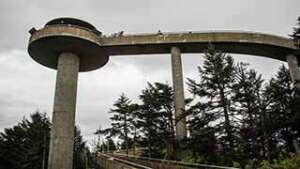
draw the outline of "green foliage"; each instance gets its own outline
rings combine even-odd
[[[148,83],[147,88],[143,90],[140,96],[141,104],[133,104],[123,93],[113,106],[114,108],[109,112],[113,114],[111,118],[111,128],[101,130],[97,130],[96,134],[105,134],[108,138],[113,137],[117,137],[122,140],[121,147],[126,149],[130,148],[134,148],[137,144],[148,147],[145,154],[150,157],[155,157],[171,159],[175,159],[175,144],[176,146],[174,130],[176,121],[173,117],[174,106],[173,103],[173,90],[169,85],[161,83],[153,83],[155,84]]]
[[[282,66],[274,78],[272,78],[266,87],[264,95],[268,104],[268,106],[265,111],[263,120],[264,126],[263,128],[267,137],[266,144],[268,151],[268,158],[271,159],[277,158],[280,153],[286,152],[285,156],[289,155],[287,152],[291,152],[295,153],[295,149],[293,145],[293,140],[298,140],[300,136],[299,133],[300,129],[299,122],[299,103],[300,101],[290,76],[289,71],[286,67]],[[281,145],[279,150],[278,145],[280,143]],[[284,140],[285,144],[281,144],[283,142]],[[280,151],[283,149],[285,151]]]
[[[106,129],[102,130],[101,129],[97,130],[95,134],[103,134],[107,136],[109,141],[111,137],[117,137],[123,141],[125,145],[128,154],[130,136],[134,135],[133,132],[135,131],[136,125],[135,120],[134,122],[135,117],[135,114],[134,114],[137,109],[137,105],[135,104],[131,104],[131,101],[124,95],[126,94],[122,94],[118,100],[114,103],[113,108],[108,112],[112,114],[111,121],[111,127]]]
[[[300,47],[300,17],[297,18],[297,24],[295,28],[294,26],[294,30],[292,35],[291,36],[293,39],[295,44],[299,49]]]
[[[300,156],[293,156],[293,157],[285,159],[275,159],[273,163],[273,164],[265,160],[261,162],[258,169],[299,169],[300,167]]]
[[[273,169],[271,165],[268,161],[264,160],[260,163],[259,168],[260,169]]]
[[[263,168],[274,167],[274,165],[287,165],[287,162],[281,160],[279,163],[273,159],[290,157],[290,153],[295,153],[295,148],[292,142],[298,142],[300,139],[300,124],[299,126],[300,115],[298,112],[300,109],[299,99],[287,68],[282,66],[274,77],[265,82],[261,75],[244,63],[235,63],[232,57],[210,47],[205,54],[205,58],[203,66],[199,67],[199,72],[200,80],[188,79],[189,92],[195,97],[186,100],[187,106],[185,113],[188,117],[189,136],[183,143],[183,161],[190,163],[202,163],[220,165],[252,168],[256,168],[259,166]],[[174,119],[173,90],[167,84],[157,83],[152,84],[148,83],[148,85],[139,97],[141,104],[135,104],[125,101],[128,108],[131,105],[136,105],[134,111],[124,110],[134,121],[131,125],[136,127],[139,137],[140,145],[147,148],[145,155],[152,157],[159,158],[175,159],[176,145],[174,130],[176,123],[178,119]],[[115,115],[112,121],[119,119]]]
[[[114,141],[110,138],[108,138],[107,141],[107,145],[109,148],[108,147],[109,151],[113,151],[117,149],[117,148]]]
[[[88,164],[88,158],[89,150],[86,146],[86,142],[84,141],[83,140],[80,129],[77,127],[75,127],[74,134],[74,145],[73,162],[73,168],[76,169],[86,169],[86,168]]]
[[[253,165],[259,161],[266,159],[271,160],[277,158],[280,152],[296,152],[292,142],[300,138],[299,135],[299,103],[300,101],[295,91],[288,69],[283,66],[281,67],[275,77],[271,79],[267,85],[263,86],[264,79],[253,69],[248,69],[248,65],[243,63],[239,63],[235,65],[233,59],[225,55],[209,49],[205,56],[204,66],[199,67],[200,82],[190,79],[188,80],[189,90],[194,96],[194,104],[189,106],[188,113],[190,115],[189,122],[190,134],[188,147],[191,148],[192,154],[191,159],[197,160],[199,156],[204,157],[204,162],[231,166],[237,162],[243,166],[247,164],[250,159],[253,159]],[[283,157],[287,157],[288,153],[283,153]],[[217,144],[222,145],[222,147],[216,147]],[[215,159],[215,161],[210,160]]]
[[[142,102],[139,106],[139,110],[137,112],[138,124],[143,134],[143,138],[144,144],[148,147],[147,154],[150,157],[157,157],[161,158],[165,156],[170,159],[174,158],[175,155],[174,150],[175,145],[174,130],[173,107],[173,90],[168,84],[157,83],[151,84],[149,82],[147,88],[143,90],[141,95],[139,97]],[[166,154],[166,149],[168,150]]]
[[[258,138],[259,134],[257,130],[257,124],[260,114],[262,114],[263,108],[265,107],[261,101],[262,97],[261,97],[263,89],[262,87],[263,81],[262,76],[257,73],[254,69],[249,69],[248,64],[242,63],[238,63],[236,66],[235,81],[232,92],[233,93],[232,100],[234,105],[234,109],[240,118],[236,121],[239,123],[238,140],[237,138],[239,144],[236,145],[237,151],[236,150],[237,157],[234,159],[237,160],[241,163],[246,163],[248,158],[249,159],[259,158],[259,142]]]
[[[30,115],[30,119],[24,119],[16,125],[11,128],[4,129],[4,132],[0,133],[0,169],[46,169],[47,167],[49,148],[50,134],[50,130],[51,124],[48,118],[45,113],[43,114],[37,112]],[[79,130],[76,126],[75,131],[74,146],[73,163],[74,169],[85,169],[87,164],[93,165],[91,155],[83,140]]]
[[[300,140],[300,98],[291,79],[289,71],[285,66],[281,66],[275,76],[268,80],[264,80],[261,75],[245,63],[235,63],[233,58],[229,55],[217,50],[211,45],[204,55],[204,61],[203,65],[198,67],[199,75],[199,79],[188,79],[187,83],[189,92],[193,97],[186,100],[185,118],[186,116],[189,132],[189,137],[183,141],[183,161],[190,163],[201,163],[230,166],[250,169],[254,168],[269,169],[287,169],[300,168],[299,161],[299,157],[293,157],[288,159],[292,154],[296,154],[297,145]],[[147,147],[146,155],[151,157],[173,159],[176,149],[174,130],[178,119],[174,119],[173,93],[172,88],[167,85],[159,83],[150,84],[150,82],[139,97],[141,103],[138,104],[134,112],[128,112],[134,116],[135,120],[134,126],[138,128],[137,132],[140,137],[141,146]],[[300,47],[300,16],[297,25],[292,36],[297,46]]]
[[[47,162],[49,142],[50,134],[49,135],[50,127],[50,123],[48,119],[45,114],[40,114],[38,111],[30,116],[30,119],[24,119],[19,123],[11,128],[6,128],[3,133],[0,133],[0,169],[41,169],[43,165],[43,160],[45,163],[44,167],[46,168]]]
[[[203,158],[204,157],[197,154],[198,155],[193,154],[195,153],[191,151],[187,151],[183,156],[182,162],[183,161],[186,163],[192,164],[197,163],[205,163],[203,162],[207,163],[207,161]]]
[[[205,53],[203,66],[197,68],[199,69],[200,81],[196,82],[195,80],[189,79],[188,80],[189,91],[200,100],[190,107],[189,114],[193,114],[189,123],[191,124],[191,139],[195,140],[193,144],[200,138],[206,139],[206,145],[210,147],[210,151],[214,152],[216,144],[216,136],[218,135],[223,151],[227,156],[225,157],[231,158],[234,151],[235,139],[235,129],[236,121],[233,119],[234,113],[231,101],[232,95],[232,88],[235,81],[234,74],[235,76],[235,70],[234,61],[232,57],[214,49],[212,45]],[[197,151],[201,153],[208,150],[202,145],[202,151]],[[215,127],[211,127],[212,122],[216,123]],[[231,161],[229,159],[225,161]],[[207,152],[209,154],[213,154],[208,152]]]

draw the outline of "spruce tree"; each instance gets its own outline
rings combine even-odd
[[[109,151],[113,151],[117,149],[117,148],[114,141],[113,140],[113,139],[108,137],[106,140],[107,140],[106,143]]]
[[[138,125],[143,133],[144,139],[147,146],[148,147],[147,154],[150,157],[161,157],[165,156],[170,159],[175,158],[175,154],[174,150],[175,144],[174,128],[173,109],[173,90],[169,85],[161,83],[157,83],[151,84],[149,82],[147,88],[143,90],[141,95],[139,96],[142,102],[139,107],[139,111],[137,112],[138,120]]]
[[[48,118],[43,114],[36,112],[30,116],[30,119],[24,119],[19,123],[11,128],[6,128],[3,133],[0,133],[0,169],[40,169],[44,167],[44,169],[47,167],[48,151],[50,135],[50,123]]]
[[[198,101],[192,105],[187,105],[188,122],[187,122],[190,134],[190,137],[187,138],[187,149],[191,152],[191,156],[192,162],[197,163],[208,163],[217,164],[218,160],[217,155],[217,142],[216,133],[217,131],[212,124],[216,119],[216,115],[207,111],[207,106]],[[193,99],[201,99],[196,97]]]
[[[73,157],[73,168],[76,169],[86,169],[88,162],[88,158],[89,150],[86,145],[86,143],[83,139],[82,134],[81,136],[81,131],[78,126],[75,126],[74,133],[74,146],[73,152],[74,150]]]
[[[240,135],[238,149],[240,155],[239,156],[240,161],[247,161],[247,159],[254,159],[259,157],[259,149],[257,137],[258,139],[257,127],[258,119],[262,110],[261,107],[262,106],[260,101],[262,97],[263,88],[263,84],[264,80],[263,81],[262,75],[258,74],[254,69],[249,69],[247,64],[243,63],[239,63],[236,67],[235,82],[233,86],[233,93],[232,100],[234,104],[235,109],[237,113],[237,118],[239,118],[239,137]]]
[[[289,71],[285,66],[281,66],[275,77],[271,79],[266,89],[265,94],[269,101],[269,105],[267,110],[268,114],[267,119],[268,117],[268,130],[273,139],[272,138],[273,144],[270,140],[269,144],[270,149],[276,150],[271,146],[277,143],[281,143],[281,139],[285,141],[284,145],[287,152],[295,152],[295,147],[293,147],[293,143],[300,138],[300,128],[299,122],[300,118],[299,111],[300,106],[299,105],[300,99],[296,92],[295,86],[293,84]],[[272,151],[270,153],[271,158],[274,158],[278,152]]]
[[[300,17],[298,17],[297,20],[296,27],[294,27],[294,31],[292,35],[291,36],[293,39],[295,44],[299,49],[300,47]]]
[[[200,82],[196,82],[195,80],[189,79],[188,80],[189,91],[194,95],[199,96],[203,102],[205,106],[205,112],[211,114],[217,118],[215,128],[217,128],[220,143],[223,145],[223,150],[224,154],[227,154],[228,161],[231,161],[233,155],[234,147],[234,141],[235,125],[233,117],[234,113],[231,102],[232,86],[234,82],[235,69],[234,62],[232,57],[214,49],[212,45],[205,53],[204,57],[205,59],[202,67],[198,67],[199,71],[200,78]]]
[[[134,103],[133,105],[130,100],[124,95],[126,94],[122,94],[118,100],[113,104],[113,108],[108,112],[113,115],[110,117],[111,123],[111,127],[103,130],[97,130],[96,133],[102,133],[108,136],[109,137],[117,137],[122,140],[123,140],[126,146],[126,153],[128,154],[130,136],[132,135],[132,131],[134,128],[134,112],[136,111],[137,107]]]

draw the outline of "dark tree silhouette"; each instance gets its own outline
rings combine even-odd
[[[207,113],[214,114],[219,120],[219,124],[214,127],[218,129],[219,139],[224,148],[223,152],[228,154],[227,158],[231,158],[234,150],[235,142],[234,113],[232,106],[231,99],[232,86],[234,82],[235,69],[234,62],[232,57],[214,49],[211,45],[205,53],[204,58],[205,58],[203,66],[198,68],[200,76],[200,81],[199,83],[192,79],[188,79],[189,91],[193,94],[201,97],[205,105],[205,110]]]
[[[46,115],[36,112],[30,116],[30,119],[24,119],[19,123],[11,128],[6,128],[3,133],[0,134],[0,169],[40,169],[44,167],[44,169],[47,167],[48,152],[50,133],[49,135],[50,127],[50,123]]]
[[[109,138],[118,136],[119,139],[123,140],[126,146],[126,153],[128,154],[130,136],[131,136],[135,126],[134,119],[135,118],[134,113],[136,111],[137,107],[135,104],[131,104],[131,101],[124,95],[126,94],[122,94],[118,100],[114,103],[113,107],[110,111],[109,113],[113,115],[110,117],[111,121],[111,127],[103,130],[98,130],[97,129],[96,134],[101,134],[101,133],[105,135]]]

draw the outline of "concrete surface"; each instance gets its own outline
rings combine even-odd
[[[54,108],[52,120],[53,125],[51,129],[50,150],[49,154],[48,169],[72,169],[73,157],[74,134],[75,118],[76,103],[77,85],[79,66],[79,57],[71,53],[62,53],[59,57],[56,84],[54,104]]]
[[[269,57],[283,61],[286,61],[286,56],[289,54],[294,53],[297,48],[294,44],[293,40],[283,37],[261,33],[247,32],[240,31],[236,32],[210,32],[200,32],[170,33],[161,35],[157,34],[126,35],[118,37],[101,37],[101,45],[108,55],[120,55],[143,54],[150,54],[169,53],[172,46],[176,46],[180,48],[182,53],[201,53],[207,48],[209,43],[214,44],[216,48],[228,53],[233,53],[246,54]]]
[[[207,48],[209,44],[213,44],[215,48],[224,52],[231,53],[247,54],[267,57],[284,61],[288,60],[289,65],[294,82],[295,81],[297,88],[300,88],[299,78],[300,74],[297,61],[300,57],[297,55],[292,56],[296,51],[296,47],[293,40],[283,37],[260,33],[237,31],[239,32],[184,32],[174,33],[152,34],[125,35],[113,37],[102,36],[100,32],[91,25],[76,19],[68,18],[68,23],[77,23],[74,25],[70,24],[55,24],[56,22],[61,23],[61,19],[56,19],[54,24],[46,24],[42,29],[36,31],[32,28],[28,47],[28,51],[30,55],[34,60],[43,65],[58,70],[56,85],[53,118],[53,125],[51,133],[50,151],[49,158],[49,169],[71,169],[72,167],[76,99],[78,72],[90,71],[101,67],[108,62],[109,56],[118,55],[153,54],[169,54],[171,49],[173,79],[175,94],[175,101],[176,117],[180,116],[184,107],[183,81],[182,76],[181,53],[201,53]],[[186,136],[185,121],[181,120],[176,127],[178,139],[182,139]]]
[[[287,58],[287,60],[288,64],[291,77],[294,83],[297,90],[300,91],[300,71],[298,65],[299,64],[296,56],[292,55],[288,55]]]
[[[214,44],[216,49],[229,53],[247,54],[267,57],[283,61],[286,61],[286,56],[295,52],[297,48],[294,44],[293,40],[283,37],[261,33],[247,32],[240,31],[236,32],[200,32],[170,33],[160,35],[158,34],[148,34],[126,35],[115,37],[98,36],[93,32],[85,28],[77,26],[55,25],[49,25],[39,30],[32,35],[29,41],[28,51],[32,58],[42,65],[55,69],[57,68],[57,56],[59,52],[68,51],[79,54],[81,60],[80,67],[80,71],[89,71],[97,69],[106,64],[108,60],[108,56],[119,55],[154,54],[159,54],[170,53],[171,46],[176,46],[180,48],[182,53],[201,53],[207,48],[209,43]]]
[[[177,140],[181,140],[185,138],[186,136],[186,119],[184,115],[185,107],[184,93],[183,78],[182,66],[181,55],[180,49],[177,47],[171,47],[171,55],[172,71],[174,94],[175,115],[175,118],[177,122],[176,125],[176,136]]]
[[[49,26],[46,26],[33,34],[30,38],[28,47],[28,51],[31,57],[37,62],[45,66],[50,68],[57,69],[58,55],[63,52],[69,52],[76,53],[80,58],[80,66],[79,71],[81,72],[94,70],[99,68],[106,64],[108,60],[108,56],[105,52],[100,46],[100,40],[98,36],[93,32],[85,28],[77,26],[57,25],[53,25]]]

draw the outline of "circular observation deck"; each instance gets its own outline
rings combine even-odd
[[[46,23],[45,27],[39,30],[31,32],[31,36],[29,42],[28,51],[31,57],[37,62],[41,64],[50,68],[57,69],[58,56],[62,53],[69,52],[78,55],[80,59],[79,71],[82,72],[94,70],[101,67],[107,63],[109,58],[105,51],[101,47],[100,39],[101,33],[92,25],[87,22],[78,19],[70,18],[57,18]]]

